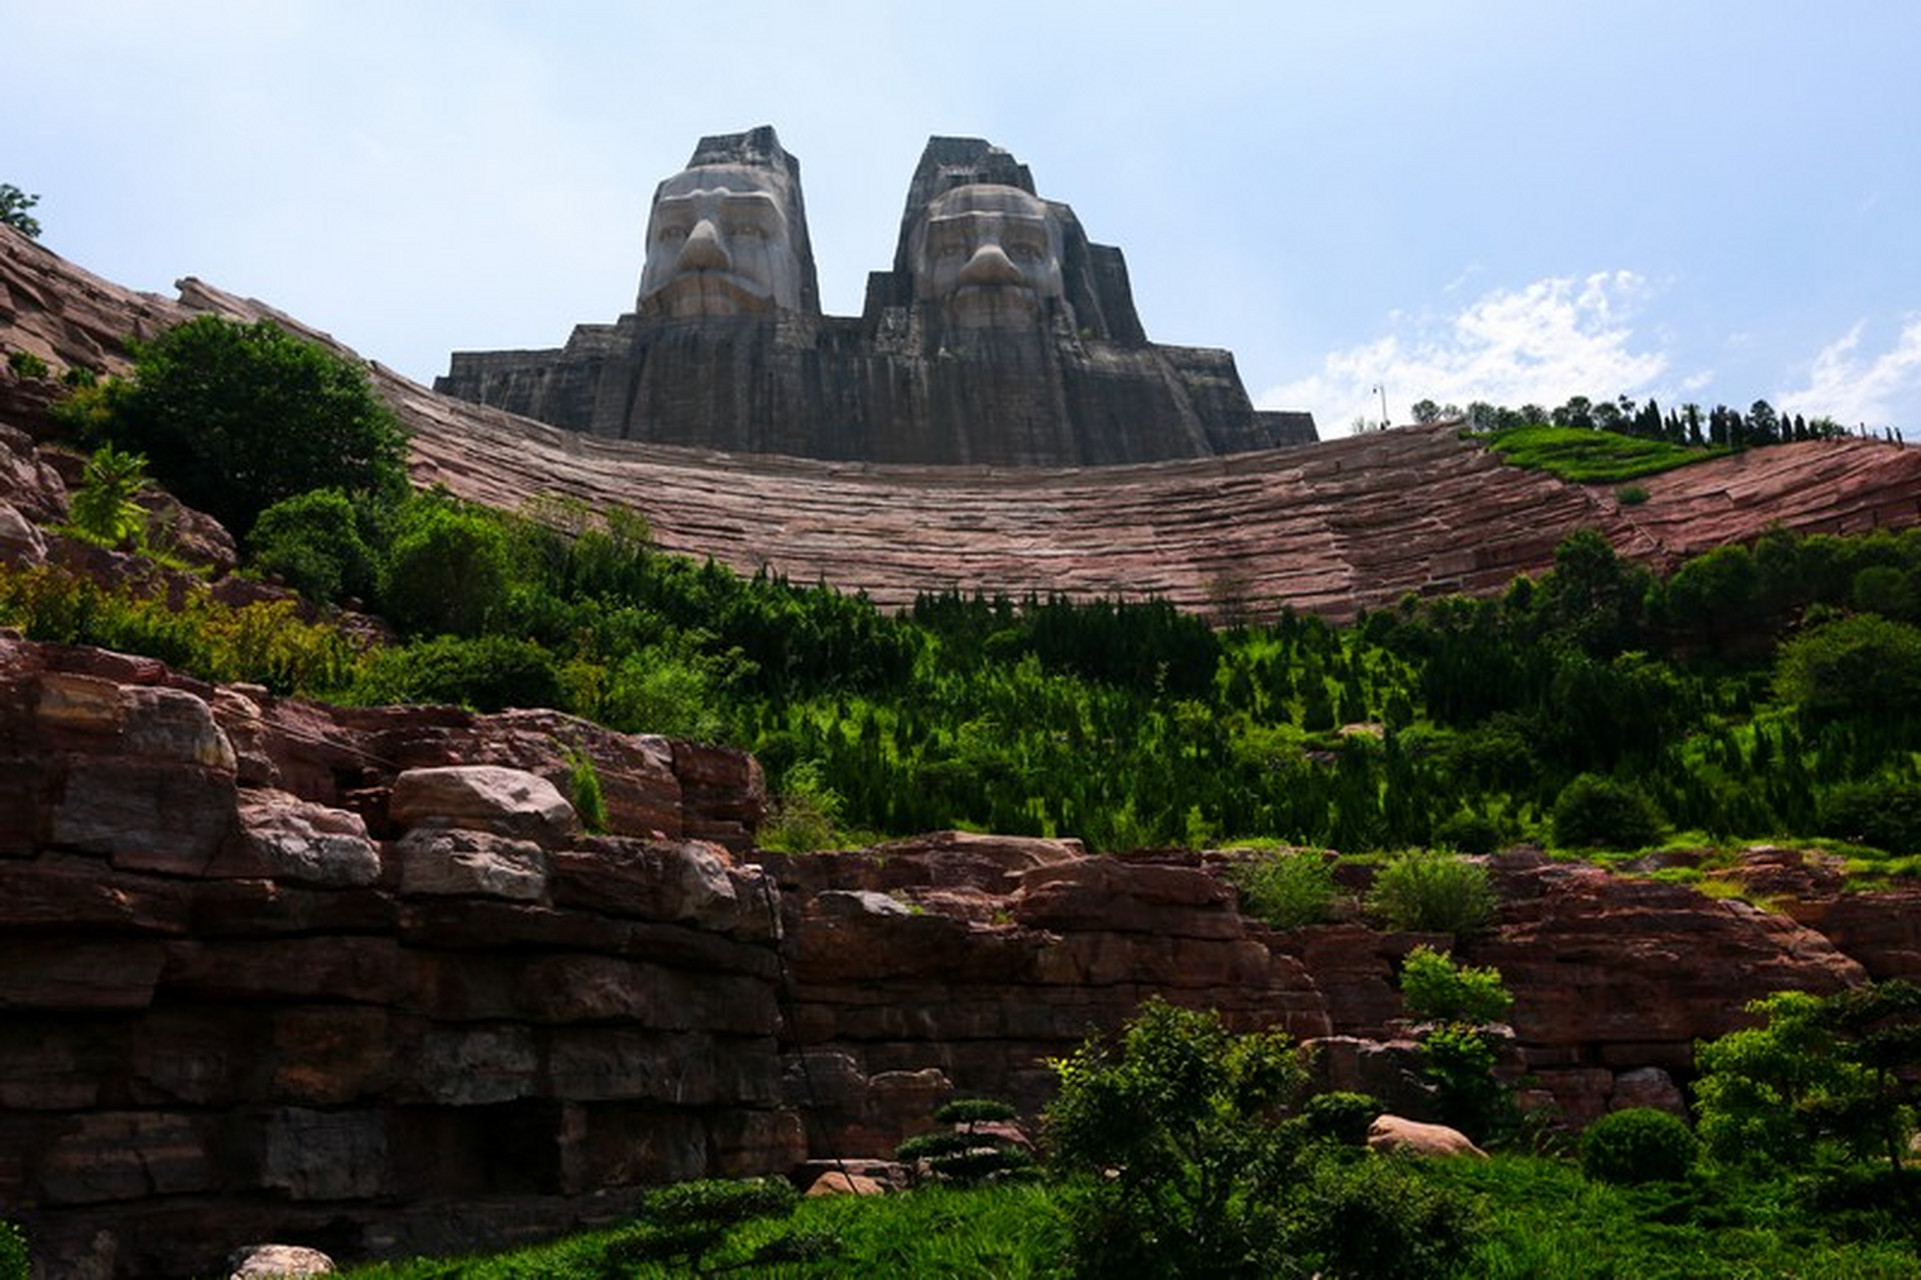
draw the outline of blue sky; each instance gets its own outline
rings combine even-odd
[[[857,314],[867,271],[888,266],[908,178],[928,134],[984,135],[1030,164],[1042,195],[1072,203],[1093,239],[1123,247],[1150,337],[1231,349],[1261,404],[1314,410],[1326,437],[1380,416],[1380,384],[1396,422],[1416,399],[1556,404],[1576,394],[1778,407],[1921,431],[1921,7],[1902,0],[1616,0],[1609,3],[965,3],[522,4],[339,0],[0,0],[9,122],[0,135],[0,180],[39,194],[44,244],[113,281],[162,292],[186,274],[281,307],[413,378],[430,381],[453,350],[557,346],[576,321],[606,322],[632,306],[651,189],[684,163],[698,136],[771,123],[800,160],[825,309]]]

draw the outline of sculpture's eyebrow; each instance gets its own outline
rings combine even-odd
[[[779,218],[781,214],[780,203],[767,193],[734,191],[722,187],[660,196],[656,203],[661,207],[679,209],[690,209],[705,203],[719,204],[730,215],[753,215],[768,218]]]

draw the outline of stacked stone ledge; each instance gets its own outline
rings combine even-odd
[[[805,1157],[798,1118],[779,1098],[777,908],[772,882],[720,844],[684,838],[689,828],[745,840],[761,790],[750,759],[621,736],[545,713],[483,717],[442,709],[337,712],[195,683],[145,659],[30,644],[0,632],[0,1007],[0,1207],[24,1220],[50,1275],[209,1275],[237,1241],[291,1239],[343,1256],[470,1249],[620,1215],[643,1186],[682,1177],[789,1169]],[[608,791],[613,834],[586,835],[554,783],[589,748]],[[688,808],[676,764],[710,788],[730,771],[736,785],[721,813]]]

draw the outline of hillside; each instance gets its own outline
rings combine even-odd
[[[1859,439],[1788,445],[1717,459],[1644,480],[1648,501],[1623,509],[1608,486],[1578,486],[1507,466],[1448,427],[1412,427],[1315,446],[1214,459],[1071,471],[888,467],[721,454],[584,437],[442,396],[375,365],[376,381],[413,433],[415,478],[492,505],[513,507],[544,493],[641,510],[661,548],[865,592],[883,606],[904,605],[926,589],[1116,597],[1161,595],[1185,610],[1266,614],[1284,605],[1339,620],[1414,593],[1487,592],[1551,566],[1554,547],[1573,529],[1598,528],[1621,555],[1662,569],[1711,546],[1751,539],[1773,525],[1810,533],[1906,528],[1921,519],[1921,454]],[[275,319],[312,333],[269,307],[187,279],[178,301],[123,289],[0,227],[0,347],[36,353],[57,367],[119,368],[121,335],[148,336],[198,311]],[[0,379],[0,422],[32,415],[34,390]]]

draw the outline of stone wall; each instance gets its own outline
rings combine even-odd
[[[32,645],[0,633],[0,1075],[0,1207],[24,1219],[53,1276],[210,1274],[234,1244],[290,1237],[344,1256],[467,1249],[618,1216],[644,1185],[681,1177],[788,1169],[807,1154],[798,1115],[780,1100],[778,906],[771,880],[693,832],[744,845],[763,796],[751,758],[614,734],[550,714],[481,717],[447,709],[335,712],[185,680],[156,663],[90,650]],[[599,763],[614,833],[586,836],[552,780],[566,781],[568,749]]]

